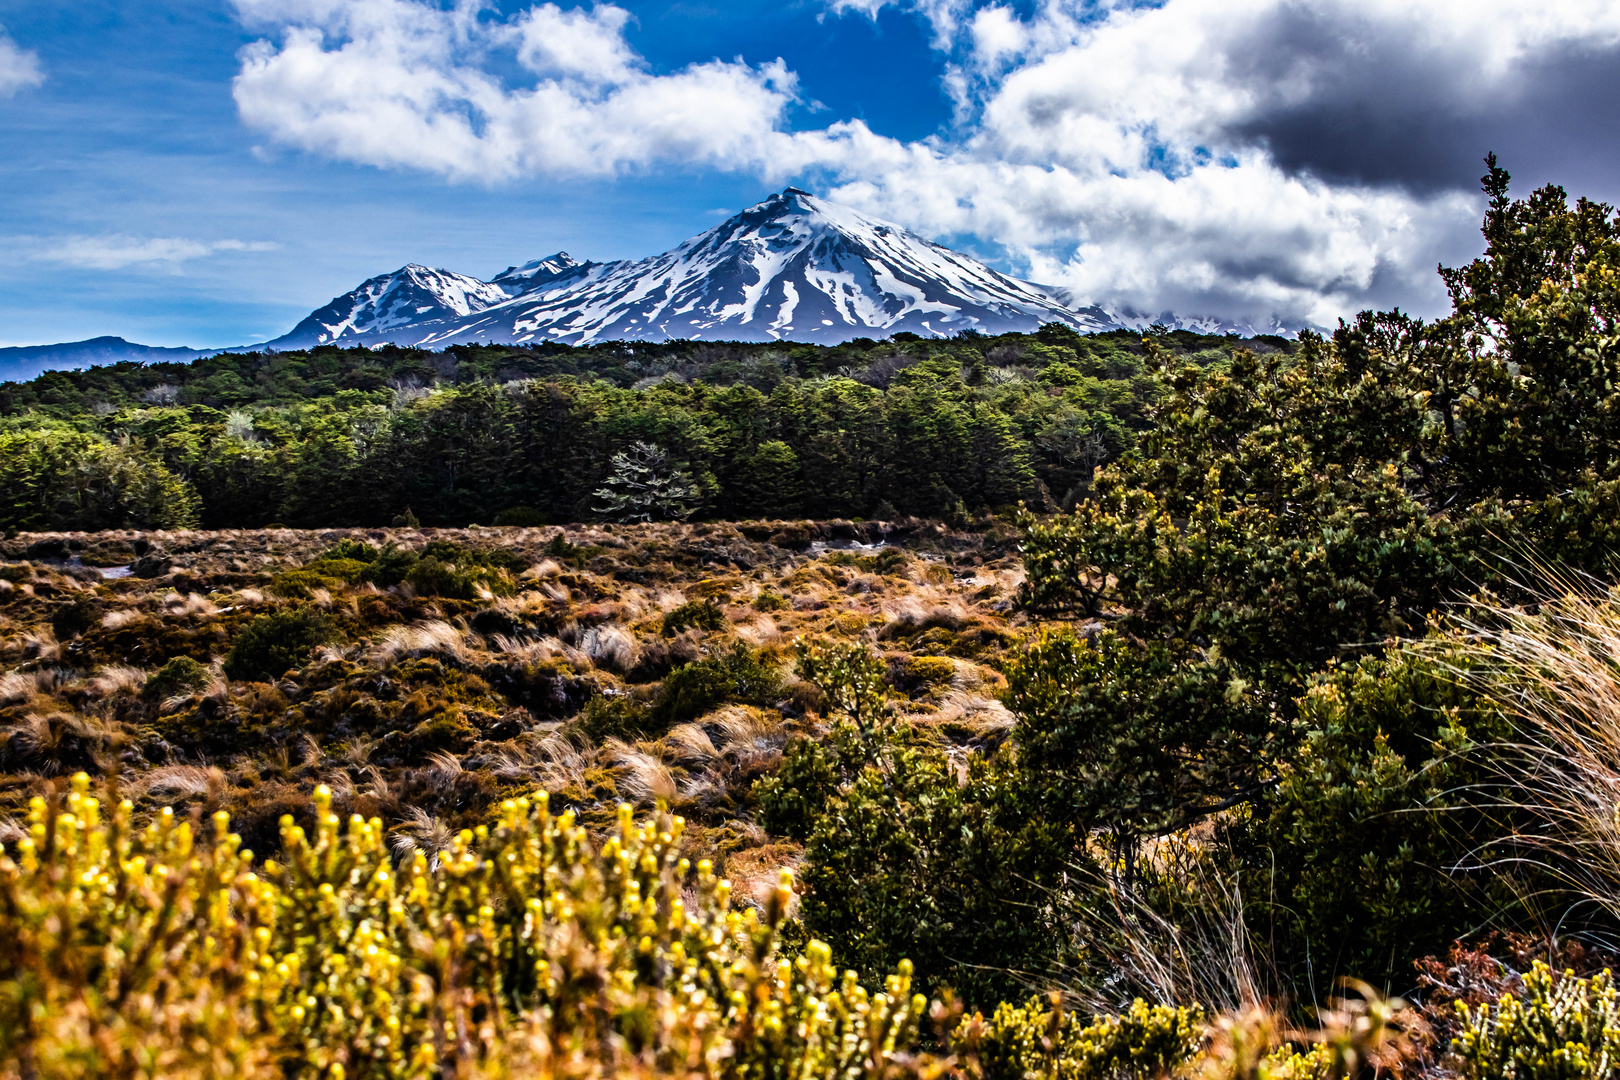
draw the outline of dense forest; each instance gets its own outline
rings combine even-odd
[[[1073,333],[804,347],[716,346],[286,354],[59,375],[4,389],[7,522],[0,575],[0,1073],[9,1076],[634,1076],[828,1080],[1344,1080],[1392,1074],[1491,1080],[1611,1080],[1620,1060],[1620,857],[1620,217],[1550,186],[1517,200],[1492,160],[1482,258],[1443,273],[1453,312],[1432,322],[1379,312],[1297,342]]]
[[[0,527],[43,529],[386,525],[405,514],[430,525],[561,523],[604,518],[599,492],[616,478],[615,457],[644,445],[660,455],[668,478],[689,492],[681,508],[703,519],[962,516],[1023,502],[1054,507],[1083,488],[1095,467],[1131,446],[1159,389],[1153,370],[1169,356],[1207,365],[1227,363],[1232,341],[1187,333],[1080,335],[1054,324],[1036,334],[853,342],[839,347],[707,344],[454,348],[443,353],[396,349],[224,355],[186,365],[124,365],[48,375],[0,389]],[[1293,343],[1268,337],[1244,345],[1286,355]]]

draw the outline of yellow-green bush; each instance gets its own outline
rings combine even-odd
[[[313,574],[336,579],[346,583],[352,584],[360,580],[370,561],[351,557],[339,557],[328,554],[306,565],[303,569]]]
[[[272,577],[270,585],[273,592],[288,599],[305,600],[316,590],[335,590],[343,584],[342,579],[311,568],[283,570]]]
[[[1060,1004],[1037,997],[1020,1006],[1003,1002],[987,1023],[978,1014],[961,1024],[956,1040],[978,1056],[984,1080],[1117,1080],[1141,1080],[1172,1075],[1194,1059],[1205,1040],[1202,1010],[1149,1004],[1139,999],[1124,1014],[1087,1019],[1064,1010]]]
[[[1493,1008],[1488,1004],[1473,1008],[1460,1001],[1457,1006],[1462,1028],[1454,1046],[1466,1080],[1597,1080],[1614,1075],[1620,1064],[1620,995],[1608,970],[1589,979],[1575,978],[1571,972],[1557,978],[1547,964],[1537,961],[1523,979],[1523,995],[1504,995]]]
[[[792,1077],[850,1080],[891,1074],[905,1063],[926,1001],[910,994],[909,965],[873,994],[833,969],[826,946],[813,942],[794,960],[775,948],[791,890],[786,876],[763,912],[732,908],[728,883],[679,856],[682,820],[666,817],[635,823],[624,806],[617,831],[595,847],[570,812],[553,816],[544,795],[504,803],[495,827],[462,832],[432,863],[420,852],[395,867],[379,820],[340,820],[320,788],[314,835],[283,819],[284,858],[257,865],[217,814],[211,844],[197,843],[192,823],[167,810],[139,829],[125,800],[106,817],[82,773],[62,806],[32,803],[27,834],[0,863],[0,1077],[423,1077],[449,1075]]]

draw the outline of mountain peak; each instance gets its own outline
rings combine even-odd
[[[513,297],[544,288],[552,288],[561,282],[587,271],[596,264],[578,261],[564,251],[558,251],[553,255],[508,268],[491,279],[491,284],[499,287],[509,296]]]
[[[267,344],[281,350],[329,344],[386,331],[397,331],[424,322],[466,316],[507,299],[509,294],[499,285],[446,270],[409,262],[398,270],[366,280],[357,288],[335,299],[300,322],[290,333]]]

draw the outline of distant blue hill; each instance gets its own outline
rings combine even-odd
[[[51,370],[78,370],[94,366],[104,366],[129,361],[145,363],[168,362],[185,362],[212,354],[219,350],[200,350],[181,347],[153,347],[129,342],[119,337],[105,336],[77,342],[45,345],[0,348],[0,381],[25,381]]]

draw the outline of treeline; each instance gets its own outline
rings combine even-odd
[[[1082,336],[1054,324],[1035,334],[791,347],[693,344],[461,349],[441,354],[396,349],[223,356],[184,365],[127,365],[50,375],[0,388],[0,526],[16,530],[58,529],[382,525],[402,517],[430,525],[563,522],[610,517],[616,504],[597,495],[614,482],[614,458],[639,445],[657,448],[693,495],[682,509],[719,518],[913,516],[953,518],[1019,503],[1053,507],[1078,497],[1096,467],[1131,447],[1159,391],[1154,357],[1184,356],[1201,365],[1225,363],[1230,341],[1188,334]],[[1292,343],[1269,339],[1249,344],[1284,355]]]

